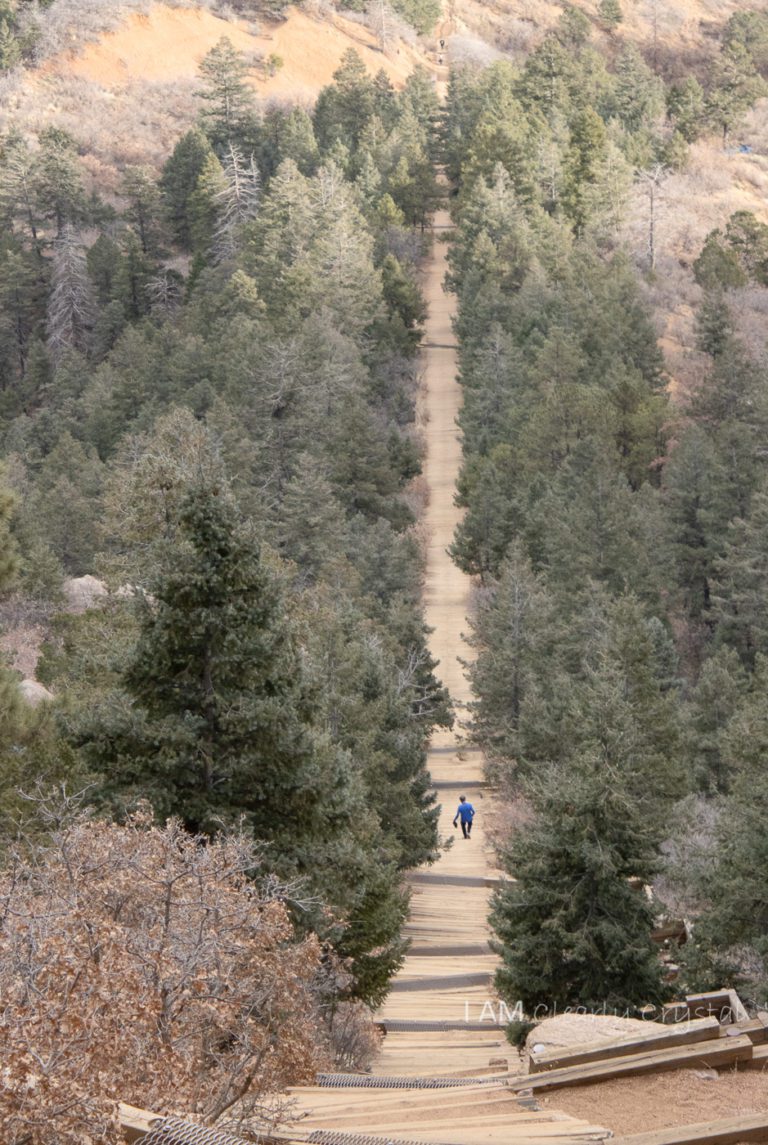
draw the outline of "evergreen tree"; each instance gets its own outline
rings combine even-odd
[[[349,820],[349,808],[344,798],[344,766],[313,747],[311,699],[306,689],[293,636],[285,622],[279,587],[225,493],[214,486],[191,489],[180,510],[179,535],[169,552],[168,571],[160,575],[142,609],[140,639],[123,678],[133,709],[123,728],[95,727],[81,738],[94,765],[109,765],[103,784],[103,795],[119,803],[134,795],[147,794],[161,814],[179,814],[191,828],[214,830],[217,818],[245,814],[257,835],[281,840],[290,853],[299,838],[320,827],[320,803],[327,807],[326,830],[331,835]]]
[[[518,728],[522,706],[529,689],[538,677],[538,665],[553,653],[555,626],[553,602],[541,577],[534,572],[519,544],[514,544],[501,566],[498,581],[490,586],[482,596],[473,628],[472,644],[477,654],[469,672],[476,698],[472,705],[472,731],[489,756],[489,764],[515,759],[519,749]]]
[[[692,775],[697,787],[707,793],[723,792],[729,787],[729,770],[723,757],[723,733],[747,688],[747,675],[736,651],[728,646],[719,648],[705,660],[697,682],[691,693],[686,712],[686,724],[684,737],[690,755]]]
[[[723,556],[715,562],[715,580],[712,587],[712,613],[718,624],[717,631],[718,639],[736,650],[749,668],[753,665],[756,654],[768,655],[768,495],[764,487],[755,492],[751,500],[750,514],[747,520],[736,519],[731,525],[729,538]]]
[[[598,7],[598,16],[603,26],[609,31],[613,30],[623,21],[623,12],[619,0],[600,0]]]
[[[697,940],[704,949],[712,949],[742,968],[742,978],[746,978],[752,995],[761,1003],[768,997],[768,906],[764,889],[768,878],[768,842],[764,825],[768,814],[768,785],[765,766],[765,755],[768,748],[768,730],[766,700],[768,684],[768,661],[759,655],[751,687],[723,734],[723,754],[735,777],[718,825],[713,860],[705,874],[703,892],[707,904],[696,930]]]
[[[222,37],[206,55],[200,65],[200,74],[206,85],[199,94],[206,103],[200,117],[203,128],[217,154],[222,158],[228,147],[237,146],[249,153],[257,143],[256,135],[258,128],[257,107],[253,92],[247,82],[249,71],[243,53],[238,52],[227,37]]]
[[[133,224],[139,239],[142,251],[147,256],[156,257],[161,253],[162,243],[162,229],[161,225],[162,203],[160,191],[154,173],[149,168],[142,166],[130,166],[124,173],[122,190],[128,202],[126,217]]]
[[[733,334],[732,316],[721,289],[717,289],[706,294],[696,314],[696,337],[698,349],[714,358],[719,357],[726,349]]]
[[[617,62],[612,107],[624,127],[631,132],[652,126],[662,113],[664,108],[664,84],[646,64],[637,48],[633,45],[628,45],[622,52]]]
[[[316,103],[313,122],[316,138],[321,151],[328,152],[336,142],[341,142],[350,150],[356,149],[365,126],[375,111],[376,93],[374,85],[359,54],[352,48],[347,48],[338,67],[333,76],[334,83],[322,90]]]
[[[534,1017],[537,1007],[561,1010],[572,1005],[622,1012],[663,1000],[662,967],[650,936],[654,915],[653,907],[635,881],[649,883],[658,869],[659,829],[642,813],[620,770],[585,754],[564,771],[560,768],[543,771],[529,792],[536,818],[516,832],[503,857],[504,867],[513,879],[494,895],[491,918],[503,964],[495,979],[502,997],[511,1002],[522,1001],[525,1010]]]
[[[697,283],[706,290],[715,291],[731,287],[738,287],[746,285],[747,277],[734,250],[727,245],[720,230],[715,228],[707,237],[701,251],[693,265],[694,275]]]
[[[766,90],[765,83],[756,71],[748,49],[738,42],[724,46],[716,62],[714,72],[714,85],[707,98],[706,113],[712,125],[721,131],[724,148],[729,136],[749,108]]]
[[[667,94],[667,111],[676,128],[687,142],[692,143],[701,135],[705,127],[705,97],[703,88],[695,76],[687,76],[683,81],[670,87]]]
[[[34,193],[39,213],[55,226],[55,238],[61,240],[65,230],[85,221],[88,214],[81,166],[78,160],[75,142],[67,133],[57,128],[50,127],[41,132],[39,139],[40,147],[34,167],[33,180]]]
[[[179,140],[163,169],[160,185],[170,226],[176,240],[186,249],[192,249],[192,213],[190,207],[191,200],[206,162],[212,153],[211,144],[200,129],[191,129]]]
[[[588,188],[597,181],[598,172],[606,153],[606,137],[604,124],[595,110],[589,107],[574,116],[571,126],[571,141],[567,160],[566,177],[563,192],[563,204],[567,213],[573,221],[576,232],[581,233],[589,220],[588,197]]]

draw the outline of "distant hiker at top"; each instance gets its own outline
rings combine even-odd
[[[475,812],[473,806],[466,801],[466,796],[461,795],[459,805],[453,821],[454,829],[457,825],[457,820],[461,820],[462,833],[465,839],[470,838],[471,834],[472,824]]]

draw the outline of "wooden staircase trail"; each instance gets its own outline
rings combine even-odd
[[[320,1145],[379,1145],[390,1141],[470,1145],[499,1142],[575,1142],[604,1139],[607,1131],[517,1096],[501,1079],[517,1061],[498,1024],[498,1004],[491,984],[497,959],[489,950],[488,904],[497,873],[486,829],[492,802],[485,789],[480,752],[459,746],[455,732],[439,731],[430,744],[429,765],[440,805],[440,836],[454,841],[435,865],[413,874],[411,913],[406,932],[413,945],[378,1016],[387,1032],[370,1076],[323,1075],[318,1086],[293,1089],[297,1118],[295,1130]],[[465,715],[470,692],[459,659],[469,651],[462,639],[470,602],[470,582],[446,553],[461,514],[454,503],[455,484],[461,461],[461,444],[456,423],[461,401],[453,323],[455,300],[443,287],[447,266],[445,237],[451,226],[448,211],[438,211],[433,220],[433,249],[425,271],[424,292],[429,307],[423,351],[424,380],[420,411],[426,441],[425,472],[429,498],[425,516],[428,539],[424,601],[431,651],[439,663],[438,673],[451,692],[459,720]],[[451,826],[460,795],[464,793],[477,810],[471,839],[467,841]]]

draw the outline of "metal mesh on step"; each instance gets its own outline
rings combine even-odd
[[[312,1145],[394,1145],[389,1138],[382,1136],[372,1136],[332,1130],[315,1130],[309,1136],[306,1141]],[[395,1145],[425,1145],[424,1142],[412,1141],[399,1142]]]
[[[473,1086],[498,1086],[500,1082],[499,1078],[424,1077],[393,1077],[352,1074],[318,1074],[315,1085],[331,1088],[366,1088],[389,1089],[436,1089]]]
[[[158,1119],[158,1125],[142,1139],[142,1145],[249,1145],[245,1140],[212,1128],[198,1125],[174,1118],[168,1117]],[[266,1136],[263,1141],[269,1141]]]

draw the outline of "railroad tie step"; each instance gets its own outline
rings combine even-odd
[[[483,973],[471,973],[465,974],[424,977],[411,980],[395,980],[390,987],[391,993],[415,992],[478,986],[490,986],[492,975],[488,972]]]
[[[486,955],[493,952],[488,942],[482,943],[461,945],[457,944],[453,945],[449,944],[441,945],[411,945],[408,950],[409,957],[474,957]]]
[[[501,881],[498,877],[488,876],[454,875],[441,874],[437,872],[422,872],[416,871],[408,875],[409,882],[414,885],[427,886],[484,887],[494,887],[499,885]]]

